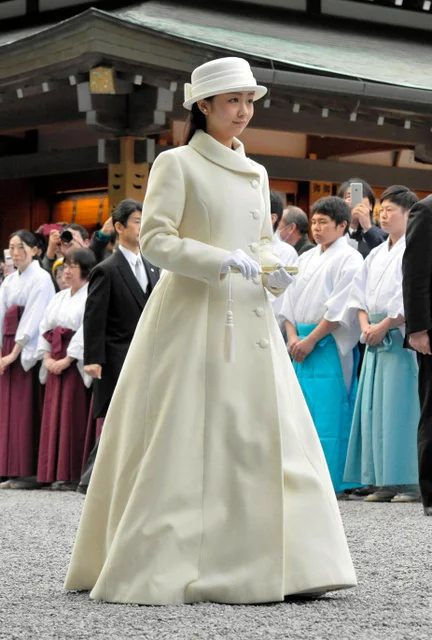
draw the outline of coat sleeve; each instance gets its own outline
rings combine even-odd
[[[106,321],[108,313],[111,285],[111,280],[106,268],[102,268],[98,265],[92,272],[90,278],[85,308],[83,325],[84,341],[84,365],[98,364],[101,365],[105,364],[106,359],[105,352],[105,341]]]
[[[367,245],[370,250],[374,249],[381,244],[387,240],[388,234],[379,227],[373,224],[372,224],[371,228],[363,234],[363,238]]]
[[[270,197],[269,182],[267,172],[264,167],[261,167],[262,171],[262,191],[264,202],[264,215],[262,221],[260,235],[260,247],[259,252],[261,266],[281,266],[282,262],[281,258],[275,251],[272,244],[273,231],[272,227],[270,205]],[[278,297],[284,293],[284,289],[278,289],[270,287],[267,285],[268,275],[265,273],[262,277],[263,284],[274,296]]]
[[[180,163],[174,150],[161,153],[154,163],[151,171],[144,203],[140,237],[141,251],[145,258],[154,265],[160,268],[207,283],[218,283],[223,262],[230,252],[194,239],[180,236],[179,230],[186,204],[186,189],[185,180]]]
[[[423,200],[413,206],[410,214],[406,234],[406,247],[403,259],[403,300],[407,334],[428,330],[432,330],[432,302],[431,298],[432,280],[432,201],[427,204]]]

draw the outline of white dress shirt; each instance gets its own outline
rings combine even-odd
[[[140,285],[144,292],[146,292],[149,283],[147,274],[140,253],[135,254],[131,251],[123,246],[119,245],[118,249],[120,250],[128,262],[134,275],[137,279]]]

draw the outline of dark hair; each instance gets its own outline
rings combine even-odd
[[[9,240],[16,236],[18,236],[22,242],[31,248],[38,247],[38,241],[35,234],[30,231],[25,229],[21,229],[14,232],[9,236]],[[39,256],[34,255],[32,260],[39,260]]]
[[[404,186],[400,185],[394,185],[387,188],[383,193],[380,199],[381,205],[385,199],[401,207],[404,211],[408,211],[415,203],[419,201],[419,199],[415,193],[408,188]]]
[[[48,246],[48,242],[46,237],[41,233],[35,232],[33,232],[36,238],[37,244],[37,246],[41,253],[40,256],[41,260],[44,257]]]
[[[71,229],[79,232],[84,242],[85,241],[89,238],[89,232],[82,226],[75,223],[65,225],[63,230]]]
[[[278,192],[274,191],[270,191],[270,208],[271,214],[277,215],[277,219],[273,225],[273,231],[275,232],[279,224],[283,214],[283,201],[281,196]]]
[[[303,210],[298,207],[294,206],[288,206],[285,210],[283,217],[284,222],[285,221],[287,226],[291,224],[295,224],[300,234],[303,235],[307,234],[309,229],[309,222],[308,218],[306,214]]]
[[[79,265],[82,279],[88,280],[92,270],[96,265],[96,259],[94,254],[92,250],[88,249],[79,248],[69,250],[65,255],[63,265],[69,265],[73,263]]]
[[[203,113],[199,108],[197,103],[195,102],[192,106],[187,122],[187,132],[185,138],[184,145],[188,145],[197,130],[202,130],[207,133],[207,124],[206,117]],[[210,102],[214,99],[214,95],[204,99]]]
[[[127,226],[128,220],[131,215],[137,211],[142,212],[142,206],[136,201],[132,199],[123,199],[119,204],[115,210],[112,215],[112,222],[114,226],[117,222],[122,224],[125,228]]]
[[[371,212],[373,212],[376,203],[376,199],[373,191],[371,186],[367,182],[360,178],[350,178],[341,185],[337,193],[337,197],[344,198],[347,191],[350,187],[351,183],[361,183],[363,187],[363,197],[367,197],[369,201],[371,209]]]
[[[311,209],[312,216],[317,213],[328,216],[330,218],[335,222],[337,226],[344,222],[347,222],[344,233],[347,233],[351,220],[351,211],[349,206],[342,198],[335,196],[327,196],[329,197],[324,197],[315,202]]]

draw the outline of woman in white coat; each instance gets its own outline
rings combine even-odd
[[[91,590],[91,599],[159,605],[205,601],[244,603],[280,601],[288,594],[315,593],[356,585],[356,578],[323,453],[265,291],[281,294],[290,281],[283,268],[263,276],[260,267],[278,267],[281,262],[272,249],[268,178],[263,167],[248,159],[238,138],[253,115],[253,101],[265,95],[266,89],[257,85],[247,62],[238,58],[223,58],[197,67],[185,89],[185,107],[192,110],[189,144],[161,154],[153,166],[143,209],[141,244],[144,257],[166,271],[141,317],[110,406],[65,585],[68,589]]]

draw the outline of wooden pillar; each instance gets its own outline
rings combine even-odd
[[[112,212],[118,205],[120,201],[127,198],[131,198],[142,204],[146,189],[150,165],[148,162],[135,162],[135,141],[139,139],[132,137],[122,137],[118,139],[119,145],[119,159],[118,163],[108,163],[108,170],[109,200],[109,211]]]

